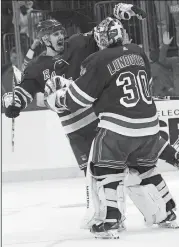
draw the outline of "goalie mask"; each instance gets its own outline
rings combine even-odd
[[[94,38],[97,44],[100,49],[104,49],[106,48],[117,44],[122,45],[124,38],[124,29],[122,24],[118,19],[114,19],[114,18],[109,17],[104,20],[97,26],[94,29]]]
[[[40,22],[37,26],[36,30],[37,34],[37,37],[42,40],[42,42],[47,46],[45,47],[49,47],[55,51],[59,52],[64,50],[64,41],[67,36],[66,30],[65,29],[62,25],[61,23],[56,20],[52,19],[48,20],[47,20]]]

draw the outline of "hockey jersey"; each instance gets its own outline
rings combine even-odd
[[[15,90],[16,95],[19,97],[22,103],[22,109],[24,109],[30,103],[31,103],[37,93],[44,92],[45,84],[47,80],[56,75],[60,75],[66,78],[70,79],[75,79],[79,77],[80,73],[80,66],[83,60],[87,57],[97,49],[95,42],[91,34],[87,35],[81,34],[74,34],[65,44],[65,50],[63,55],[53,57],[45,55],[41,55],[30,63],[25,70],[23,74],[23,78],[21,84],[16,87]],[[90,106],[85,109],[81,109],[73,113],[66,111],[62,114],[58,114],[60,118],[66,134],[73,132],[83,127],[97,119],[92,107]]]
[[[91,55],[83,62],[83,71],[80,77],[69,86],[66,96],[66,105],[72,112],[80,108],[94,105],[95,111],[100,118],[99,127],[105,128],[117,133],[128,136],[146,136],[155,134],[159,132],[159,124],[157,112],[155,104],[151,96],[150,89],[151,75],[149,62],[145,54],[139,46],[134,44],[130,44],[123,46],[119,46],[102,50]]]

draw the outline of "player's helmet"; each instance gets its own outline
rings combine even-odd
[[[64,33],[64,37],[66,37],[66,31],[64,27],[63,27],[61,23],[54,19],[51,19],[43,21],[38,24],[36,29],[37,37],[40,39],[46,35],[49,35],[59,30],[62,30]]]
[[[124,29],[122,23],[117,19],[109,17],[107,17],[107,18],[94,28],[94,38],[97,44],[100,49],[103,49],[115,44],[122,44],[124,39]]]

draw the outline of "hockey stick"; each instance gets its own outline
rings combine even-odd
[[[13,153],[14,151],[15,140],[14,142],[15,135],[15,118],[12,118],[12,122],[11,137],[12,151]],[[14,69],[13,71],[12,86],[13,100],[13,104],[12,104],[14,107],[15,103],[15,80]]]
[[[21,78],[22,74],[20,70],[15,66],[13,64],[12,68],[13,66],[13,74],[12,85],[13,101],[13,105],[15,105],[15,89],[16,83],[19,84],[21,82]],[[12,147],[12,152],[14,152],[15,142],[15,118],[12,118],[12,133],[11,137]]]

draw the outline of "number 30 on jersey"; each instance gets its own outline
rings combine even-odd
[[[123,87],[123,91],[125,96],[120,99],[120,103],[126,107],[135,107],[139,101],[139,100],[143,100],[146,104],[152,104],[152,97],[150,91],[150,84],[148,81],[148,79],[146,71],[142,70],[139,70],[137,76],[133,73],[128,71],[120,74],[116,81],[117,86],[121,86]]]

